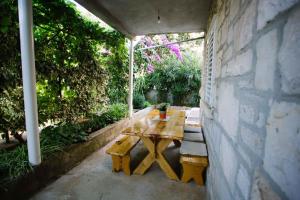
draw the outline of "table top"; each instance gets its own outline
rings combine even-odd
[[[181,140],[183,137],[185,118],[185,112],[183,111],[176,110],[172,109],[168,109],[167,114],[167,119],[165,120],[160,120],[159,115],[159,111],[155,109],[148,113],[147,115],[128,127],[123,130],[121,134],[137,136],[152,137],[175,139]]]

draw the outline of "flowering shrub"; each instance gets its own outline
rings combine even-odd
[[[147,69],[147,73],[150,74],[154,72],[154,67],[150,64],[148,64]]]
[[[137,61],[135,61],[135,65],[137,65],[144,66],[142,62],[146,62],[146,68],[144,69],[146,73],[150,74],[154,72],[155,68],[155,66],[159,65],[159,64],[163,58],[174,55],[179,61],[183,61],[183,57],[180,48],[181,47],[177,44],[169,44],[170,42],[167,36],[165,35],[159,35],[161,36],[154,38],[156,37],[147,36],[141,39],[139,46],[142,47],[150,47],[155,45],[156,44],[160,44],[165,45],[166,49],[160,49],[154,48],[148,49],[142,52],[138,52]]]
[[[184,40],[189,38],[190,34],[178,34],[176,35],[170,35],[148,36],[142,38],[138,45],[137,49],[141,48],[150,47],[157,45],[162,45],[162,47],[145,49],[141,51],[136,51],[135,56],[135,78],[134,82],[135,86],[134,91],[147,98],[147,92],[154,91],[158,92],[157,96],[152,96],[156,93],[149,94],[149,97],[154,99],[145,99],[153,102],[150,103],[168,102],[174,105],[187,105],[198,106],[199,99],[200,77],[200,58],[196,55],[200,55],[193,50],[181,48],[185,45],[171,44],[174,40]],[[192,43],[188,44],[193,48],[200,43]]]
[[[183,59],[180,49],[179,45],[177,44],[167,44],[170,43],[167,37],[165,36],[167,35],[163,35],[162,34],[161,39],[163,43],[163,45],[164,43],[169,50],[170,48],[170,51],[174,53],[179,60],[182,61]]]

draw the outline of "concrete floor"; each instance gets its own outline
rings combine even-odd
[[[78,199],[87,200],[118,200],[122,199],[127,200],[165,200],[169,199],[176,200],[191,200],[195,199],[200,200],[206,200],[206,188],[195,185],[193,181],[188,184],[169,180],[157,164],[153,164],[151,168],[142,176],[138,175],[126,176],[123,172],[117,173],[113,173],[111,170],[111,159],[109,155],[105,154],[105,150],[115,141],[112,142],[90,156],[66,174],[42,190],[32,197],[33,200],[74,200]],[[168,149],[165,154],[178,176],[180,174],[179,153],[179,148],[175,148],[172,144]],[[132,169],[134,169],[137,165],[145,156],[147,152],[141,141],[134,149],[131,154],[132,156]]]

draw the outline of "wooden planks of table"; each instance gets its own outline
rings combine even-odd
[[[147,155],[134,171],[133,173],[141,175],[145,173],[148,168],[155,162],[157,162],[161,168],[170,179],[175,180],[180,180],[165,158],[163,153],[172,141],[176,144],[183,139],[184,126],[185,120],[185,113],[186,112],[172,109],[167,110],[167,120],[159,120],[159,110],[153,110],[149,113],[143,118],[128,127],[122,131],[122,134],[135,136],[139,136],[143,142],[143,143],[149,152]]]

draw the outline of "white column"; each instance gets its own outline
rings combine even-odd
[[[128,101],[129,113],[129,117],[132,118],[133,110],[133,79],[133,70],[134,54],[134,48],[133,39],[131,39],[130,42],[129,59],[129,92]]]
[[[33,165],[38,165],[41,163],[40,146],[38,124],[37,100],[36,89],[35,65],[34,50],[33,29],[32,4],[32,0],[18,0],[19,23],[20,31],[20,39],[22,66],[23,89],[24,95],[25,117],[26,125],[27,139],[29,162]]]

